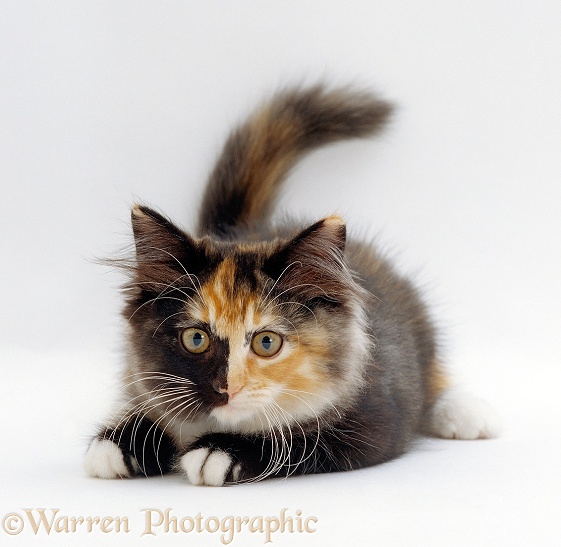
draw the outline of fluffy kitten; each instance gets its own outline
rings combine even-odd
[[[289,90],[277,95],[231,134],[207,185],[195,238],[158,213],[140,204],[132,208],[132,224],[136,247],[135,259],[118,263],[129,273],[124,314],[128,322],[128,357],[122,381],[124,395],[120,407],[92,441],[85,460],[89,475],[110,478],[160,474],[173,470],[184,473],[192,484],[218,485],[254,481],[273,476],[352,470],[386,461],[403,453],[419,433],[462,439],[489,437],[496,433],[495,417],[481,401],[460,396],[451,389],[437,353],[434,329],[415,289],[366,243],[347,239],[343,219],[333,215],[307,226],[296,223],[273,226],[268,221],[277,192],[288,171],[305,152],[335,140],[372,135],[384,126],[392,106],[366,92],[318,87]]]

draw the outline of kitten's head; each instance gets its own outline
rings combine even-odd
[[[328,217],[289,238],[278,238],[268,242],[246,243],[192,238],[159,214],[143,206],[135,206],[131,212],[136,248],[136,258],[129,266],[131,279],[126,288],[128,295],[124,313],[130,324],[130,359],[128,385],[134,395],[145,399],[147,394],[158,411],[179,422],[207,416],[214,418],[221,429],[255,431],[281,425],[303,424],[342,409],[359,387],[368,346],[363,309],[365,295],[348,268],[344,259],[345,225],[339,217]]]

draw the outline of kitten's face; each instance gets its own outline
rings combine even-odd
[[[140,376],[132,383],[137,393],[148,393],[160,412],[178,420],[191,420],[204,415],[214,418],[221,429],[228,430],[269,430],[274,426],[307,422],[345,396],[345,391],[358,386],[356,358],[360,360],[367,346],[357,301],[357,287],[342,262],[344,227],[339,219],[326,219],[288,241],[254,244],[216,242],[206,239],[195,241],[152,211],[138,207],[132,212],[137,248],[137,260],[125,315],[130,316],[133,371]]]

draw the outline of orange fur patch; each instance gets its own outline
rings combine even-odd
[[[235,286],[236,278],[236,263],[231,259],[226,257],[220,265],[214,275],[201,289],[201,294],[205,310],[206,322],[211,325],[216,334],[222,338],[227,339],[235,338],[242,328],[248,329],[257,319],[257,295]]]
[[[229,341],[230,349],[228,375],[228,387],[233,388],[247,386],[247,390],[273,387],[296,391],[291,395],[284,394],[277,400],[286,409],[301,403],[302,393],[310,394],[322,392],[328,383],[328,377],[319,363],[324,362],[329,354],[329,349],[324,330],[314,322],[303,332],[286,332],[287,323],[283,319],[283,315],[274,313],[274,307],[267,309],[267,304],[261,301],[259,295],[241,286],[235,286],[236,274],[236,264],[231,258],[226,258],[217,269],[213,277],[200,288],[201,304],[194,309],[189,305],[193,314],[210,325],[213,332],[218,336]],[[247,335],[266,329],[275,330],[279,324],[285,325],[283,346],[277,356],[262,358],[254,354],[251,350]]]
[[[430,363],[426,371],[425,380],[426,398],[429,405],[434,403],[442,393],[444,391],[450,387],[450,379],[439,361],[434,358]]]

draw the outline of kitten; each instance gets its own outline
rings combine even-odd
[[[122,381],[124,397],[116,413],[106,422],[92,442],[86,456],[87,473],[104,479],[180,471],[194,484],[219,485],[256,481],[268,477],[351,470],[384,462],[402,454],[420,432],[447,438],[475,439],[494,436],[498,431],[494,414],[484,403],[453,391],[437,352],[434,328],[415,288],[367,243],[347,238],[343,219],[333,215],[306,226],[296,222],[272,226],[268,220],[280,186],[292,166],[305,152],[335,140],[373,135],[384,126],[393,108],[370,93],[317,86],[280,92],[231,134],[211,175],[202,202],[196,237],[190,236],[159,213],[140,204],[132,208],[132,222],[136,251],[133,260],[118,262],[129,274],[124,315],[128,322],[128,357]]]

